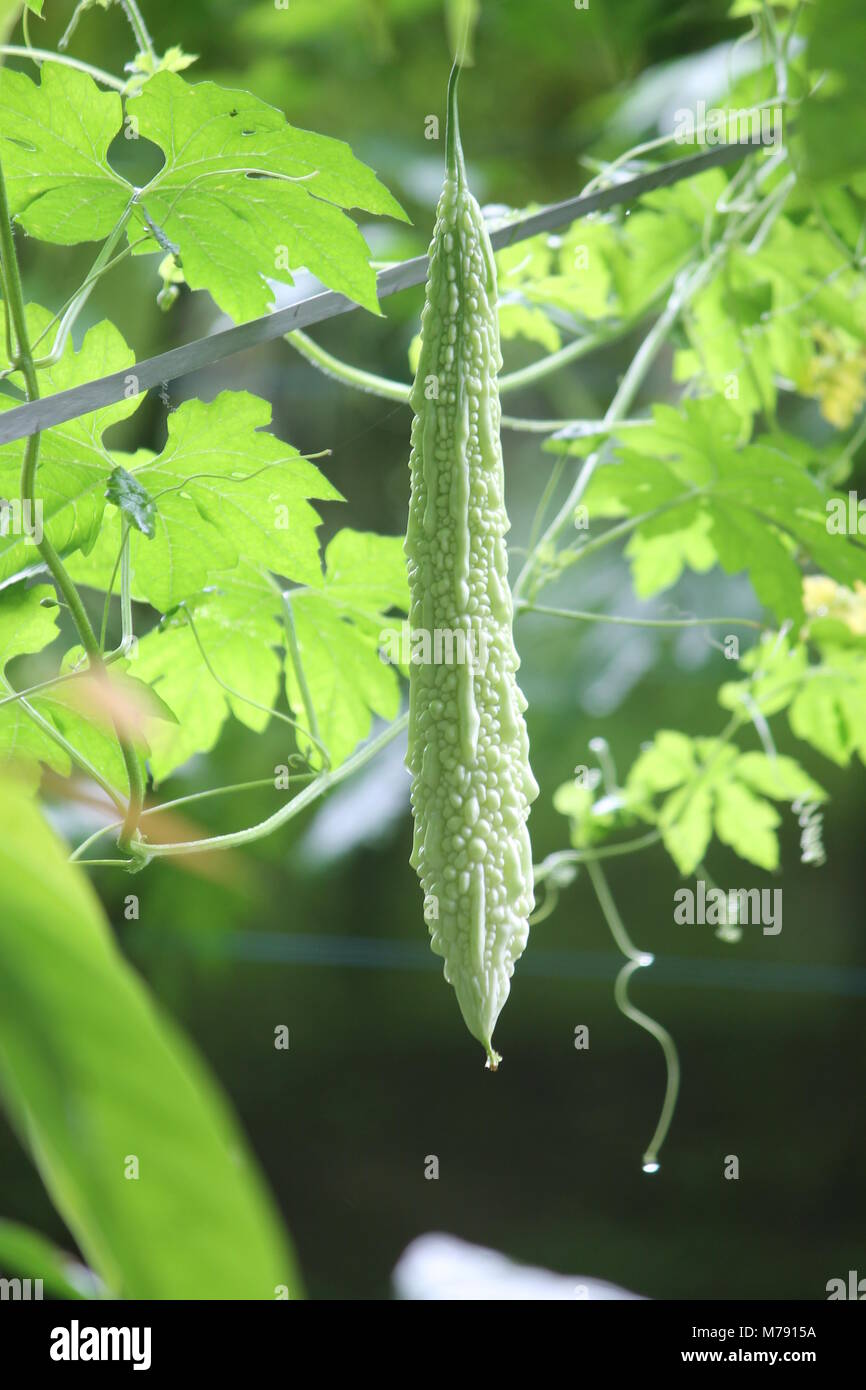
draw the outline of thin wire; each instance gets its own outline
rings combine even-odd
[[[252,965],[282,965],[382,971],[441,972],[441,962],[424,943],[382,936],[377,938],[328,934],[244,929],[225,933],[214,946],[226,957]],[[768,992],[781,994],[826,995],[855,998],[866,998],[866,968],[820,964],[778,963],[710,958],[666,956],[655,963],[659,982],[670,988]],[[620,960],[611,953],[537,948],[520,960],[520,974],[537,978],[609,981],[616,973]],[[137,949],[150,952],[190,950],[190,938],[177,936],[173,931],[153,929],[137,938]]]

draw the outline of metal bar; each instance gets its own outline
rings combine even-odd
[[[352,300],[332,291],[321,291],[274,312],[147,359],[130,368],[0,413],[0,443],[14,441],[174,380],[250,348],[358,308]],[[634,201],[650,191],[668,186],[712,167],[733,163],[760,147],[740,144],[722,144],[708,151],[676,161],[594,193],[570,198],[491,231],[491,243],[496,251],[544,231],[563,226],[587,214]],[[379,299],[426,281],[427,257],[422,255],[381,271],[376,278]]]

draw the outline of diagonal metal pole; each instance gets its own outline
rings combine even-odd
[[[335,291],[320,291],[272,313],[194,341],[145,360],[129,368],[24,405],[0,412],[0,443],[11,442],[159,386],[255,346],[360,307]],[[644,194],[676,183],[708,169],[736,162],[761,147],[742,144],[722,144],[702,153],[678,160],[591,194],[568,199],[491,231],[492,247],[497,251],[536,234],[562,227],[587,214],[637,200]],[[376,278],[379,299],[426,281],[427,256],[419,256],[382,270]]]

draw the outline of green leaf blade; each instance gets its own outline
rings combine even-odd
[[[90,1263],[117,1297],[151,1299],[274,1299],[280,1286],[299,1292],[294,1260],[282,1236],[279,1218],[222,1098],[195,1052],[161,1013],[115,947],[95,895],[33,806],[4,789],[0,802],[0,877],[4,907],[0,915],[0,974],[4,1004],[0,1012],[0,1087],[14,1122],[30,1150],[52,1198]],[[127,1177],[136,1158],[138,1178]]]

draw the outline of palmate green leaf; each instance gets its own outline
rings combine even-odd
[[[800,798],[818,802],[826,800],[827,792],[804,771],[793,757],[783,755],[769,756],[765,753],[754,751],[740,755],[736,767],[738,779],[763,796],[776,800],[790,800]]]
[[[152,685],[178,718],[178,725],[149,725],[150,765],[155,781],[161,781],[193,755],[213,748],[230,713],[255,732],[265,729],[278,696],[286,641],[281,590],[257,564],[242,561],[236,569],[213,576],[213,585],[188,603],[201,647],[181,610],[140,641],[135,669],[138,678]],[[336,535],[326,551],[327,575],[315,574],[320,588],[291,592],[292,615],[304,673],[318,719],[320,735],[336,767],[370,731],[371,711],[392,719],[400,706],[398,674],[381,663],[378,655],[379,639],[390,609],[408,610],[407,578],[401,540],[344,530]],[[286,691],[298,727],[296,742],[312,758],[314,748],[305,737],[307,714],[293,665],[287,662]]]
[[[399,710],[400,698],[398,676],[378,659],[377,646],[381,625],[360,615],[352,619],[347,611],[334,608],[322,595],[309,591],[293,605],[299,647],[322,741],[328,749],[332,766],[338,766],[370,732],[373,712],[388,720],[395,718]],[[305,718],[296,679],[291,667],[287,665],[287,694],[298,721]],[[315,757],[309,742],[302,739],[302,750]]]
[[[618,463],[597,469],[584,496],[591,516],[620,517],[644,514],[684,498],[684,479],[678,476],[667,463],[626,447],[619,450]]]
[[[549,235],[542,233],[496,251],[497,280],[500,296],[520,290],[553,272],[559,263],[553,239]],[[541,205],[532,203],[513,213],[515,217],[539,211]]]
[[[715,214],[716,204],[726,188],[726,176],[719,170],[709,170],[673,186],[648,193],[641,200],[640,209],[622,222],[618,255],[610,259],[613,280],[625,314],[630,317],[643,313],[677,272],[700,252],[707,223]]]
[[[409,603],[408,579],[402,538],[343,528],[330,540],[325,553],[325,572],[322,597],[332,604],[377,620],[391,609],[407,612]]]
[[[779,814],[769,802],[757,796],[743,783],[733,780],[718,787],[716,791],[714,826],[720,840],[731,847],[741,857],[768,870],[777,869],[779,861],[779,848],[776,827],[782,822]]]
[[[98,537],[105,505],[105,486],[114,463],[101,438],[108,426],[131,415],[141,404],[142,397],[136,395],[47,430],[41,433],[36,494],[42,505],[44,531],[62,557],[92,547]],[[134,365],[134,356],[115,327],[105,320],[88,331],[78,352],[69,340],[60,361],[40,372],[40,390],[45,397],[82,383]],[[36,552],[31,538],[13,533],[6,535],[0,535],[0,579],[8,578],[32,564]],[[0,497],[19,496],[22,443],[15,441],[0,446]],[[50,311],[34,304],[28,308],[28,321],[34,341],[51,320]],[[17,404],[12,397],[0,397],[0,409],[8,409]]]
[[[776,830],[782,820],[771,801],[824,800],[827,793],[790,756],[773,758],[758,752],[739,753],[735,746],[716,739],[694,739],[676,731],[662,730],[634,762],[626,781],[627,800],[638,814],[659,826],[664,844],[682,874],[692,874],[702,860],[714,834],[741,857],[769,871],[779,867],[779,845]]]
[[[847,766],[855,752],[866,764],[866,652],[825,646],[822,650],[822,665],[827,670],[805,681],[790,703],[788,715],[792,731],[838,765]]]
[[[733,711],[743,711],[745,696],[760,713],[768,717],[786,708],[802,686],[809,665],[808,652],[805,644],[779,634],[769,634],[744,653],[739,662],[740,669],[750,674],[748,679],[726,682],[719,689],[719,702],[723,708]]]
[[[673,586],[679,579],[686,567],[697,573],[707,573],[717,562],[717,553],[708,536],[712,521],[706,512],[698,512],[693,522],[688,525],[684,507],[677,515],[682,524],[674,531],[651,534],[638,530],[629,541],[625,552],[630,562],[632,581],[635,593],[639,598],[647,599]]]
[[[38,85],[25,74],[4,67],[0,73],[0,151],[13,215],[28,233],[43,240],[66,245],[105,238],[117,224],[132,195],[132,186],[110,167],[107,150],[122,124],[122,105],[118,93],[101,90],[87,74],[53,63],[44,63]]]
[[[502,287],[505,291],[515,282],[520,284],[522,296],[531,304],[551,306],[581,319],[593,321],[618,315],[622,310],[616,291],[611,265],[618,252],[619,229],[612,223],[600,220],[585,219],[572,225],[562,237],[550,238],[555,250],[549,271],[543,274],[538,256],[519,260],[512,274],[504,276]],[[511,252],[525,250],[525,243],[519,243]]]
[[[291,269],[305,266],[329,286],[377,313],[375,277],[361,232],[342,209],[355,208],[407,220],[398,203],[343,142],[291,127],[279,111],[247,93],[220,88],[211,82],[191,85],[171,70],[158,71],[127,104],[128,133],[151,140],[165,153],[165,165],[141,193],[111,167],[106,152],[122,125],[123,111],[119,94],[101,91],[89,74],[51,63],[43,65],[40,83],[7,68],[0,72],[0,142],[13,216],[33,237],[64,245],[107,237],[134,200],[135,236],[148,235],[138,254],[177,246],[188,285],[208,290],[219,305],[239,321],[264,313],[274,298],[266,280],[292,283]]]
[[[622,226],[619,254],[610,261],[613,279],[625,316],[634,318],[644,312],[680,269],[701,252],[706,225],[714,215],[716,204],[726,188],[726,176],[719,170],[710,170],[665,189],[657,190],[644,196],[639,210],[626,218]]]
[[[776,403],[774,363],[760,334],[761,315],[769,310],[771,294],[769,285],[754,287],[751,281],[742,286],[733,283],[734,265],[729,259],[726,277],[718,276],[695,299],[685,317],[685,329],[691,348],[692,370],[683,370],[683,358],[679,357],[675,380],[698,380],[703,391],[718,392],[743,419],[742,438],[749,438],[753,417],[760,411],[771,417]]]
[[[300,583],[318,584],[321,577],[316,529],[321,520],[307,499],[342,500],[340,494],[314,465],[266,430],[272,411],[267,401],[244,392],[223,392],[211,403],[190,399],[168,416],[168,441],[159,456],[145,451],[124,458],[124,468],[154,503],[153,539],[134,531],[129,538],[133,594],[164,613],[206,586],[211,578],[246,558]],[[120,543],[120,529],[109,516],[93,555],[70,563],[70,571],[79,582],[106,588],[114,567]]]
[[[95,894],[33,805],[5,786],[0,791],[0,1085],[5,1105],[59,1212],[91,1266],[115,1296],[136,1299],[273,1299],[279,1286],[298,1293],[294,1261],[282,1233],[280,1220],[227,1106],[201,1061],[170,1021],[163,1017],[116,947]],[[127,1178],[133,1156],[138,1162],[138,1178]]]
[[[673,793],[665,804],[661,827],[663,844],[681,873],[687,875],[692,874],[702,860],[711,841],[713,830],[713,797],[709,790],[699,786],[691,796],[684,790]]]
[[[783,371],[787,353],[794,349],[794,363],[799,360],[796,338],[809,335],[816,324],[825,324],[845,331],[861,342],[866,340],[866,310],[860,291],[862,273],[835,240],[828,237],[823,227],[782,216],[778,218],[763,246],[748,258],[750,270],[756,281],[770,284],[773,296],[771,315],[763,327],[777,371]],[[742,253],[737,259],[738,265],[744,266],[746,258]],[[789,364],[787,375],[797,379]]]
[[[200,514],[192,501],[182,498],[180,506],[169,506],[154,514],[154,537],[150,538],[135,528],[129,535],[131,590],[134,600],[149,603],[160,612],[168,611],[184,599],[197,594],[208,582],[209,578],[236,563],[238,552],[231,539]],[[94,545],[86,554],[79,552],[67,559],[67,569],[76,583],[105,591],[114,576],[117,590],[117,568],[123,531],[123,517],[119,509],[109,504],[106,508],[100,533]],[[141,449],[130,455],[115,455],[133,478],[138,469],[156,457],[150,450]]]
[[[35,654],[51,644],[58,635],[57,616],[58,610],[55,592],[50,585],[40,585],[28,589],[23,582],[0,590],[0,672],[4,672],[9,662],[18,656]]]
[[[189,607],[201,645],[217,678],[266,710],[227,693],[207,667],[194,634],[182,611],[140,640],[135,668],[137,678],[150,684],[176,715],[178,724],[156,723],[149,729],[150,765],[154,781],[159,783],[196,753],[209,751],[216,743],[230,712],[254,732],[261,732],[270,721],[266,711],[274,705],[278,695],[282,660],[276,649],[285,643],[281,623],[282,606],[278,589],[253,565],[242,561],[237,568],[217,577],[213,588],[189,603]],[[263,768],[260,775],[265,776],[273,769]]]
[[[628,430],[618,461],[596,469],[583,498],[591,517],[644,516],[628,547],[636,590],[644,598],[677,581],[685,564],[705,572],[711,553],[729,575],[747,571],[758,598],[782,621],[803,619],[801,559],[808,559],[844,586],[866,580],[866,547],[854,536],[827,534],[827,501],[834,496],[804,463],[802,447],[779,432],[744,448],[736,446],[737,416],[725,403],[712,398],[687,403],[683,413],[664,407],[654,408],[654,424]]]
[[[329,751],[332,767],[340,764],[369,733],[374,713],[391,720],[398,714],[400,699],[397,671],[382,662],[379,653],[382,630],[400,625],[398,620],[386,616],[390,609],[408,612],[408,585],[402,540],[344,529],[333,538],[326,551],[326,571],[322,589],[301,591],[290,598],[302,666],[317,717],[321,739]],[[299,722],[306,722],[303,700],[291,661],[286,668],[287,698]]]
[[[773,633],[744,655],[739,666],[748,673],[746,679],[724,683],[719,692],[720,705],[732,711],[755,710],[767,717],[786,709],[792,733],[838,765],[847,766],[855,753],[866,763],[866,648],[861,637],[837,619],[810,623],[808,640],[818,646],[819,660],[810,664],[807,643]],[[818,800],[815,786],[803,787],[801,795]],[[778,759],[783,768],[786,760]]]
[[[700,243],[698,229],[676,210],[664,216],[652,211],[640,211],[627,218],[627,231],[620,254],[612,259],[612,277],[624,315],[630,318],[642,315],[675,276],[691,259]]]
[[[707,397],[696,401],[686,400],[681,409],[662,404],[654,405],[651,419],[622,431],[622,454],[635,453],[642,457],[682,463],[682,480],[696,484],[710,481],[717,474],[722,463],[739,445],[740,421],[728,403],[717,397]],[[546,441],[545,447],[552,452],[572,452],[574,445],[566,438]],[[606,500],[613,501],[614,491],[604,491],[600,473],[594,486]],[[625,500],[619,511],[609,511],[605,515],[627,515],[633,512]],[[577,454],[583,454],[582,444],[578,441]]]
[[[141,135],[160,146],[167,162],[143,193],[141,202],[167,239],[178,247],[188,285],[208,290],[221,307],[238,321],[265,313],[273,299],[267,278],[292,284],[290,267],[305,266],[329,286],[376,312],[375,276],[368,263],[368,251],[359,230],[340,209],[354,207],[407,220],[398,203],[343,142],[291,127],[279,110],[245,92],[225,89],[209,82],[190,85],[172,72],[159,72],[127,106]]]
[[[559,330],[545,312],[540,308],[500,299],[497,307],[500,335],[501,339],[509,341],[518,338],[537,343],[549,352],[558,350],[562,342]]]
[[[169,416],[167,445],[157,457],[136,468],[134,477],[145,485],[157,504],[157,534],[152,546],[142,542],[135,558],[148,557],[148,597],[160,608],[172,602],[170,573],[177,549],[185,544],[194,511],[213,530],[233,547],[235,556],[244,556],[300,582],[315,583],[318,577],[318,544],[314,533],[320,519],[306,499],[343,500],[317,467],[267,431],[272,412],[268,402],[244,392],[222,392],[212,403],[190,400]],[[158,591],[154,568],[165,563],[168,571],[162,591]]]
[[[782,537],[769,526],[763,518],[750,512],[736,502],[723,502],[717,499],[707,511],[710,516],[710,540],[722,568],[731,576],[747,571],[757,598],[779,618],[789,615],[799,615],[802,607],[801,573]]]
[[[378,313],[375,273],[369,265],[367,246],[357,226],[338,209],[311,196],[301,185],[242,177],[232,180],[225,176],[211,186],[175,188],[170,185],[148,196],[147,210],[179,251],[189,288],[208,290],[217,304],[237,322],[260,316],[272,306],[274,296],[266,278],[293,284],[290,268],[306,267],[326,285],[373,312]],[[136,254],[147,254],[157,250],[157,241],[142,245]]]
[[[675,214],[683,218],[698,231],[703,233],[708,220],[716,216],[718,202],[727,189],[728,176],[720,169],[710,169],[660,189],[653,190],[642,196],[642,205],[651,209],[661,216]]]
[[[591,517],[650,514],[634,531],[625,551],[632,565],[632,580],[638,597],[648,598],[676,583],[686,566],[703,574],[717,562],[731,575],[747,569],[757,594],[782,619],[802,611],[800,568],[768,522],[747,509],[745,498],[736,494],[732,478],[713,476],[715,465],[703,456],[695,464],[682,458],[666,462],[650,457],[645,458],[630,449],[623,451],[621,463],[605,466],[596,472],[584,497]],[[731,453],[726,472],[731,472],[735,455]]]

